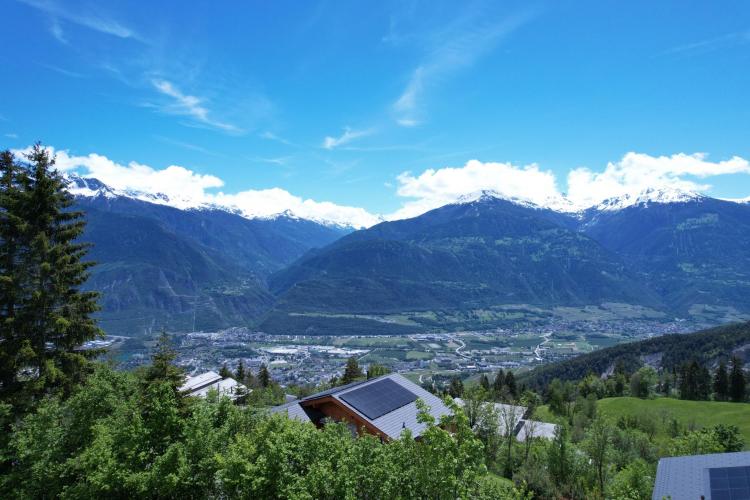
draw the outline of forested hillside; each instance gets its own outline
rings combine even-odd
[[[720,358],[727,359],[731,357],[733,352],[741,348],[739,355],[745,360],[750,359],[750,322],[722,326],[690,334],[682,334],[666,335],[619,345],[584,354],[568,360],[538,367],[521,377],[522,382],[536,388],[543,388],[554,379],[567,380],[578,380],[590,373],[599,376],[614,369],[618,364],[626,371],[633,372],[643,365],[646,357],[668,371],[672,370],[686,362],[694,360],[701,364],[715,364]]]
[[[660,299],[645,287],[619,257],[586,236],[568,227],[575,222],[568,216],[485,195],[474,202],[448,205],[409,220],[382,223],[370,229],[356,232],[319,251],[312,252],[270,278],[271,291],[280,296],[272,314],[260,327],[277,330],[276,322],[283,321],[285,316],[302,313],[340,313],[379,314],[409,311],[455,310],[487,307],[500,304],[533,304],[541,306],[597,304],[608,301],[661,307]]]
[[[273,304],[275,298],[267,291],[266,276],[290,263],[313,247],[326,245],[346,233],[343,229],[325,226],[311,221],[284,216],[268,219],[250,219],[219,209],[185,210],[115,194],[96,180],[73,177],[71,187],[74,192],[85,192],[87,196],[75,196],[75,206],[86,213],[89,223],[80,240],[93,244],[89,257],[99,264],[92,269],[92,278],[86,285],[88,289],[103,292],[102,310],[97,316],[103,329],[111,334],[141,335],[165,327],[172,331],[217,330],[233,326],[248,326]]]

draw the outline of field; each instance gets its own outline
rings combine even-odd
[[[736,425],[740,430],[745,442],[745,449],[750,450],[750,404],[706,401],[689,401],[670,398],[642,399],[629,397],[604,398],[597,402],[597,409],[600,414],[615,420],[621,416],[635,416],[652,415],[659,423],[675,418],[688,428],[699,428],[712,426],[716,424]],[[546,404],[535,409],[535,418],[542,421],[551,422],[558,420],[549,410]],[[663,434],[665,425],[659,425],[659,434]],[[663,436],[657,434],[657,439]]]
[[[709,401],[690,401],[667,398],[660,398],[649,400],[627,397],[606,398],[598,402],[598,409],[602,414],[612,418],[617,418],[622,415],[634,416],[651,413],[660,419],[666,415],[677,419],[687,426],[707,427],[720,423],[738,426],[745,440],[745,448],[750,450],[750,404],[744,403],[713,402]]]

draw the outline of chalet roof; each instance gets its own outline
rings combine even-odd
[[[528,412],[528,408],[524,406],[485,402],[481,405],[493,405],[495,412],[498,417],[498,425],[501,433],[505,434],[505,426],[512,423],[514,427],[513,431],[519,441],[523,442],[529,437],[533,437],[552,439],[557,426],[554,424],[531,420],[524,418]],[[454,399],[462,408],[466,403],[460,398]]]
[[[185,383],[180,387],[180,391],[187,395],[197,397],[205,397],[210,390],[215,390],[222,396],[228,396],[233,399],[237,398],[241,390],[245,390],[245,386],[230,377],[224,378],[212,371],[211,371],[192,377],[187,377]]]
[[[750,498],[750,452],[737,452],[735,453],[725,453],[662,458],[658,463],[657,474],[652,499],[661,499],[668,496],[674,499],[703,497],[708,500],[720,500],[734,498]]]
[[[556,424],[530,420],[523,420],[518,432],[517,437],[518,441],[523,442],[529,437],[534,438],[540,438],[551,439],[553,438],[557,427]]]
[[[273,407],[270,410],[271,413],[285,413],[289,418],[299,420],[305,422],[312,422],[306,411],[301,406],[298,401],[293,401],[282,405]]]
[[[178,389],[182,392],[192,392],[206,386],[217,382],[223,378],[220,375],[212,371],[209,371],[193,377],[188,376],[184,384]]]
[[[405,429],[409,429],[414,437],[421,435],[427,425],[416,421],[418,412],[415,399],[375,418],[369,418],[365,413],[346,401],[347,394],[359,389],[378,383],[385,380],[389,380],[395,384],[381,384],[387,391],[394,387],[404,389],[423,401],[430,407],[430,414],[437,419],[444,415],[452,414],[450,409],[437,397],[399,374],[390,374],[369,380],[354,383],[330,389],[304,398],[298,402],[288,403],[272,409],[274,413],[285,411],[289,417],[304,420],[309,418],[303,406],[305,402],[311,401],[324,397],[331,397],[343,406],[373,426],[392,439],[397,439]],[[387,393],[382,397],[388,397]]]

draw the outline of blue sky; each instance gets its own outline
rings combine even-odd
[[[661,184],[698,189],[718,197],[750,197],[750,3],[745,1],[687,2],[683,1],[393,2],[90,2],[51,0],[6,0],[2,5],[0,104],[0,135],[4,147],[22,149],[38,139],[67,154],[70,164],[96,172],[84,159],[94,154],[124,168],[112,182],[126,185],[131,162],[157,173],[177,164],[206,194],[283,191],[304,200],[327,201],[384,215],[427,208],[478,187],[541,200],[553,191],[578,193],[581,199],[642,187],[645,177]]]

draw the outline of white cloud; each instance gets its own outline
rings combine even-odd
[[[544,171],[534,164],[521,167],[507,163],[483,162],[476,160],[471,160],[462,167],[449,167],[438,169],[429,169],[416,176],[409,172],[402,173],[397,178],[399,185],[396,192],[399,196],[413,199],[404,203],[401,209],[390,215],[388,219],[397,219],[415,216],[437,207],[456,201],[462,197],[485,190],[492,191],[506,197],[527,200],[537,204],[548,204],[559,200],[561,196],[557,188],[554,174],[549,171]]]
[[[216,176],[205,174],[199,174],[181,166],[171,165],[163,169],[155,169],[149,166],[135,162],[131,162],[126,165],[119,164],[104,156],[94,153],[84,156],[74,156],[63,150],[56,152],[56,166],[63,171],[81,171],[85,176],[96,178],[116,190],[129,191],[136,191],[153,195],[164,194],[176,203],[182,205],[205,202],[207,189],[223,187],[223,181]]]
[[[567,210],[586,208],[612,197],[638,194],[648,189],[683,190],[710,193],[711,186],[706,181],[716,175],[750,175],[750,162],[738,156],[725,160],[713,162],[703,153],[658,156],[629,152],[616,162],[609,163],[601,172],[579,167],[567,174],[568,196],[562,194],[555,174],[534,164],[519,166],[508,163],[469,161],[464,166],[428,169],[418,174],[404,172],[397,177],[396,193],[403,201],[402,207],[385,218],[391,220],[413,217],[430,210],[482,191],[492,191],[503,197],[517,199],[552,208]],[[324,222],[357,227],[368,227],[380,221],[379,217],[359,207],[343,206],[327,201],[317,201],[296,196],[281,188],[253,189],[232,193],[216,192],[225,185],[220,178],[209,174],[201,174],[175,164],[160,170],[134,161],[124,165],[98,154],[75,156],[64,150],[56,152],[58,169],[98,179],[116,190],[138,192],[147,195],[145,199],[182,208],[198,207],[212,204],[236,210],[249,217],[267,217],[288,211],[299,217]],[[28,152],[28,149],[13,151],[17,154]],[[160,194],[167,195],[167,199],[155,197]]]
[[[411,217],[484,190],[493,191],[504,197],[519,199],[555,209],[572,210],[590,207],[612,197],[628,196],[632,197],[650,189],[656,190],[685,191],[705,193],[710,191],[712,185],[701,181],[715,176],[737,174],[750,174],[750,162],[738,156],[718,162],[709,161],[706,154],[677,154],[657,157],[629,151],[621,160],[608,164],[601,172],[582,167],[571,170],[567,176],[567,197],[560,192],[555,174],[541,169],[536,165],[518,166],[507,163],[481,162],[473,159],[461,167],[450,167],[426,170],[417,176],[407,171],[398,176],[397,195],[408,199],[399,210],[389,215],[387,219],[397,219]]]
[[[637,194],[649,188],[656,189],[666,188],[699,192],[710,191],[711,185],[696,180],[716,176],[743,173],[750,173],[750,163],[743,158],[735,156],[728,160],[713,162],[707,160],[707,155],[703,153],[688,154],[680,153],[669,156],[660,156],[656,157],[640,153],[630,152],[617,162],[608,164],[602,172],[594,172],[584,167],[574,169],[568,175],[568,197],[578,206],[590,206],[612,197]]]
[[[747,31],[727,33],[716,37],[673,47],[661,53],[662,56],[669,55],[694,55],[712,52],[718,50],[731,48],[736,46],[750,43],[750,30]]]
[[[172,165],[160,170],[134,161],[124,165],[113,161],[105,156],[93,153],[85,156],[71,155],[68,151],[49,148],[50,152],[56,155],[56,167],[63,172],[75,172],[85,177],[95,178],[117,191],[134,193],[139,198],[184,209],[212,205],[216,205],[238,211],[248,217],[268,217],[285,212],[290,212],[295,216],[316,221],[360,228],[371,226],[381,220],[360,207],[343,206],[327,201],[317,201],[296,196],[281,188],[242,191],[235,193],[212,192],[225,184],[221,179],[212,175],[200,174],[181,166]],[[27,154],[32,148],[13,151],[18,156]],[[159,195],[166,195],[166,199]]]
[[[68,41],[58,19],[53,18],[50,25],[50,32],[56,40],[57,39],[61,43],[68,44]]]
[[[164,112],[188,116],[205,125],[228,132],[237,133],[242,131],[239,128],[231,124],[221,122],[210,118],[208,109],[202,103],[204,99],[183,93],[169,81],[156,79],[152,81],[153,86],[161,93],[173,99],[172,103],[161,108]]]
[[[358,138],[372,134],[372,130],[353,130],[349,127],[345,127],[343,134],[338,137],[326,136],[323,141],[322,146],[324,148],[330,150],[346,144]]]
[[[411,73],[404,89],[392,106],[397,124],[406,127],[413,127],[420,123],[420,106],[423,95],[430,85],[463,68],[470,67],[481,57],[492,49],[500,39],[512,33],[532,17],[530,11],[508,16],[502,19],[486,20],[484,12],[476,11],[460,18],[447,27],[442,27],[430,37],[424,58]]]
[[[235,194],[228,194],[220,193],[213,198],[214,202],[222,206],[237,207],[246,217],[267,217],[287,211],[302,218],[345,226],[368,227],[381,221],[378,217],[359,207],[343,206],[325,201],[321,202],[296,196],[281,188],[270,188],[272,189],[242,191]]]
[[[53,36],[62,42],[67,43],[63,32],[59,22],[60,19],[106,34],[120,38],[127,39],[143,40],[135,31],[127,27],[112,19],[89,13],[84,13],[80,8],[70,8],[51,0],[18,0],[49,15],[52,19],[52,23],[50,29]]]

